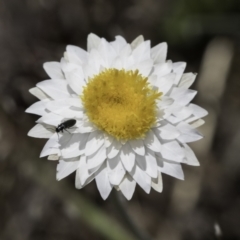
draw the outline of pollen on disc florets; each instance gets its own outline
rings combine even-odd
[[[143,138],[148,130],[153,126],[156,121],[156,101],[161,95],[161,93],[150,88],[147,78],[142,76],[138,71],[128,71],[111,68],[103,71],[89,80],[88,83],[84,89],[81,98],[87,115],[90,121],[94,123],[97,127],[118,139],[126,140]]]

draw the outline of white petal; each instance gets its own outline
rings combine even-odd
[[[183,162],[184,163],[189,164],[187,165],[198,166],[200,165],[199,162],[196,157],[194,153],[190,147],[186,144],[183,144],[183,145],[185,149],[185,158]]]
[[[139,70],[139,73],[142,74],[142,75],[147,77],[150,73],[153,67],[153,61],[150,59],[146,59],[148,60],[145,60],[141,62],[134,64],[136,65],[131,66],[131,70]]]
[[[96,49],[97,49],[99,44],[100,44],[101,38],[100,38],[96,35],[92,33],[91,32],[88,36],[87,41],[87,49],[89,53],[91,51],[89,50]]]
[[[131,146],[134,151],[135,152],[139,155],[140,155],[144,156],[145,152],[145,150],[143,140],[139,139],[135,139],[137,140],[130,140],[129,142]]]
[[[187,89],[192,85],[196,78],[197,74],[191,73],[186,73],[184,74],[183,74],[178,86],[182,88]]]
[[[45,100],[39,101],[33,104],[28,108],[25,111],[25,112],[34,114],[42,116],[43,115],[47,113],[46,110],[46,104],[51,100],[47,99],[43,99]]]
[[[81,184],[79,170],[80,172],[80,168],[79,167],[76,171],[75,180],[75,188],[80,189],[84,186]]]
[[[190,124],[192,126],[190,127],[197,128],[203,125],[205,122],[203,119],[199,119]]]
[[[186,63],[184,62],[175,62],[177,63],[173,63],[173,72],[176,73],[176,77],[174,82],[177,86],[181,78],[186,67]]]
[[[82,69],[80,68],[76,69],[75,69],[68,73],[66,75],[67,82],[68,82],[72,90],[79,95],[82,93],[83,89],[83,88],[86,84],[84,80],[84,74]]]
[[[170,97],[172,97],[178,105],[185,106],[194,98],[197,93],[197,91],[192,90],[188,89],[178,88],[173,88],[172,93],[171,91]]]
[[[42,90],[36,87],[29,89],[29,92],[36,97],[41,100],[48,99],[49,97],[49,96],[45,94]]]
[[[182,180],[184,180],[184,174],[180,163],[176,163],[168,162],[164,161],[163,166],[159,166],[158,168],[159,172],[160,170],[161,172],[176,178]]]
[[[68,102],[67,103],[66,99],[58,99],[60,100],[56,100],[50,101],[50,102],[46,104],[46,108],[51,111],[53,112],[57,112],[55,111],[59,110],[66,108],[69,108],[70,106]]]
[[[107,159],[107,166],[109,178],[110,183],[114,185],[119,185],[122,180],[124,176],[126,171],[125,170],[123,167],[122,162],[121,163],[120,158],[118,154],[116,157],[111,159]]]
[[[88,171],[87,164],[86,156],[84,155],[82,155],[80,159],[78,170],[78,173],[77,173],[79,177],[80,183],[82,185],[84,185],[86,180],[88,179],[90,175]]]
[[[177,139],[181,142],[185,143],[192,142],[199,140],[203,137],[197,130],[193,128],[188,124],[184,122],[181,122],[176,126],[179,131],[181,134]]]
[[[121,191],[128,201],[129,200],[132,198],[132,197],[135,190],[136,184],[136,183],[127,173],[124,178],[120,184],[119,187]]]
[[[88,57],[88,53],[86,51],[79,47],[71,45],[68,45],[67,47],[67,51],[73,53],[80,59],[82,63],[86,62]]]
[[[150,129],[146,135],[144,139],[144,143],[146,147],[152,150],[152,151],[159,152],[161,151],[161,144],[160,142],[151,129]]]
[[[158,128],[161,132],[160,135],[162,139],[170,140],[172,139],[176,139],[179,135],[180,137],[180,133],[177,128],[170,124],[166,124],[165,126],[161,126]]]
[[[67,109],[69,109],[73,111],[79,111],[83,112],[81,101],[79,98],[64,98],[66,99],[61,99],[50,101],[46,106],[46,108],[52,112],[58,112],[56,111],[61,110],[63,111]]]
[[[64,52],[64,58],[70,63],[71,63],[75,64],[79,66],[82,65],[82,62],[80,58],[74,53],[67,51],[68,52]]]
[[[150,176],[149,176],[142,170],[141,169],[141,168],[136,165],[135,165],[134,169],[130,172],[130,174],[132,177],[140,186],[145,192],[149,194],[151,189],[151,180]]]
[[[83,154],[84,153],[84,149],[79,149],[80,142],[82,141],[82,137],[84,137],[84,135],[79,133],[73,133],[75,134],[71,134],[71,137],[69,141],[65,145],[61,151],[62,153],[63,158],[71,158],[79,156]]]
[[[63,71],[65,74],[79,68],[81,68],[81,65],[80,64],[76,64],[68,61],[64,58],[62,58],[60,63],[61,65],[61,67]]]
[[[145,172],[147,167],[146,159],[145,156],[141,156],[136,154],[136,163],[141,169],[142,170]]]
[[[120,70],[123,68],[123,64],[122,60],[118,57],[116,57],[113,61],[110,67],[113,68]]]
[[[57,154],[61,155],[60,154],[59,145],[58,141],[58,137],[57,133],[54,133],[49,140],[48,140],[40,154],[40,157],[44,157],[48,155]]]
[[[195,104],[189,104],[188,107],[192,112],[192,113],[194,116],[186,120],[186,122],[189,122],[187,123],[194,121],[207,115],[209,113],[206,110]]]
[[[132,52],[132,49],[130,44],[127,44],[122,50],[119,54],[119,57],[123,60],[123,64],[128,57],[129,57]]]
[[[55,80],[46,80],[41,82],[37,84],[37,87],[41,89],[43,91],[48,95],[54,99],[66,98],[70,97],[70,94],[68,88],[67,82],[63,80],[57,80],[53,79]]]
[[[169,107],[165,109],[164,113],[167,113],[174,114],[179,111],[184,107],[182,106],[181,106],[176,103],[173,104],[169,106]]]
[[[81,181],[80,177],[81,175],[80,168],[79,166],[76,172],[75,185],[75,186],[77,189],[81,189],[82,188],[86,185],[90,183],[95,177],[95,175],[93,174],[89,175],[88,177],[84,182],[83,184]]]
[[[114,139],[114,140],[110,146],[110,147],[107,148],[107,154],[108,158],[111,158],[109,159],[116,157],[119,152],[122,146],[121,142],[116,139]]]
[[[143,42],[136,47],[132,52],[132,56],[135,61],[135,63],[139,63],[150,59],[150,41],[147,41]]]
[[[122,148],[120,154],[120,158],[126,170],[129,172],[131,171],[135,163],[135,154],[132,149],[127,142]]]
[[[57,180],[59,181],[72,173],[78,168],[79,164],[79,158],[74,158],[68,161],[60,160],[58,165],[57,166]]]
[[[52,161],[56,161],[60,159],[59,158],[58,154],[53,154],[48,156],[48,160]]]
[[[88,156],[87,157],[87,165],[89,170],[92,169],[96,168],[97,167],[103,163],[106,159],[107,155],[106,154],[106,149],[104,145],[105,144],[103,144],[98,151],[94,152],[92,155]]]
[[[103,133],[100,131],[95,131],[90,133],[87,141],[86,148],[85,152],[86,156],[90,156],[91,155],[95,152],[104,144],[104,140]]]
[[[181,119],[179,119],[179,118],[172,115],[168,116],[169,115],[165,115],[164,118],[165,119],[172,124],[175,124],[181,121]]]
[[[159,117],[158,117],[158,121],[155,123],[154,124],[152,127],[152,129],[155,128],[159,127],[160,125],[161,127],[161,123],[159,122],[161,122]],[[161,114],[159,113],[162,111],[158,111],[157,114],[157,116],[160,116]],[[159,114],[160,114],[160,115],[159,115]]]
[[[50,130],[52,129],[47,129],[46,126],[45,126],[41,124],[39,124],[35,125],[28,133],[28,136],[38,138],[49,138],[53,135],[53,131]]]
[[[51,112],[53,112],[59,115],[64,118],[69,119],[82,119],[84,115],[83,111],[80,110],[75,108],[64,108],[62,109],[58,109]],[[80,121],[79,124],[81,123],[82,124]]]
[[[164,43],[161,43],[157,45],[151,49],[151,56],[154,61],[155,64],[160,63],[162,63],[166,61],[167,51],[167,43],[163,42]]]
[[[206,110],[199,106],[195,104],[189,104],[189,108],[193,111],[193,114],[199,118],[205,117],[208,113]]]
[[[106,133],[104,135],[105,142],[105,146],[106,148],[110,147],[114,140],[114,138],[110,135]]]
[[[85,153],[86,144],[89,136],[89,133],[83,133],[85,134],[81,134],[81,139],[79,139],[80,143],[79,150],[84,152]]]
[[[90,175],[89,177],[85,182],[84,186],[85,186],[91,182],[91,181],[95,179],[95,178],[94,174]]]
[[[66,109],[66,108],[71,109],[77,111],[83,111],[82,104],[80,98],[75,98],[76,97],[72,98],[68,98],[56,100],[51,101],[46,105],[47,109],[53,112],[57,110]]]
[[[155,75],[151,74],[148,78],[148,82],[153,86],[155,86],[158,78],[157,75]]]
[[[153,179],[152,180],[151,185],[154,190],[161,193],[163,189],[163,185],[161,172],[159,171],[158,170],[158,174],[157,178]]]
[[[104,60],[106,64],[106,65],[103,66],[105,67],[110,67],[113,61],[117,56],[116,52],[110,43],[108,43],[105,39],[101,39],[101,43],[98,48],[98,50],[100,54]]]
[[[164,76],[170,73],[171,73],[172,69],[172,61],[169,60],[169,61],[155,65],[154,68],[154,72],[152,73],[158,76],[158,78],[159,78]]]
[[[168,74],[160,78],[159,77],[155,83],[155,85],[159,90],[161,92],[164,94],[168,93],[168,91],[172,88],[174,81],[176,75],[173,73],[169,73],[171,74]]]
[[[61,64],[58,62],[47,62],[43,64],[43,67],[44,69],[51,79],[65,79],[65,78],[61,69]]]
[[[120,54],[121,50],[127,45],[127,42],[126,41],[123,37],[119,36],[114,37],[116,38],[116,40],[112,42],[111,43],[111,44],[115,50],[117,54]]]
[[[97,130],[95,126],[90,122],[88,121],[83,121],[77,125],[78,129],[80,133],[88,133],[93,132]]]
[[[59,125],[62,121],[64,119],[60,116],[51,112],[49,113],[48,113],[44,115],[36,121],[39,123],[44,123],[50,125],[49,128],[50,130],[55,131],[55,127]]]
[[[168,107],[173,104],[174,100],[171,98],[167,96],[161,96],[160,100],[157,102],[157,106],[161,109],[164,109]]]
[[[177,111],[172,113],[178,120],[178,122],[183,120],[186,119],[191,116],[192,112],[188,107],[182,107]]]
[[[73,98],[68,98],[64,100],[71,106],[76,107],[82,109],[83,107],[81,100],[79,97],[71,97]]]
[[[157,178],[158,173],[157,168],[157,163],[156,158],[154,152],[149,149],[148,150],[147,148],[145,157],[146,159],[146,172],[149,176],[153,178]]]
[[[132,41],[131,45],[132,49],[134,49],[143,42],[144,42],[144,37],[141,35],[140,34],[137,38]]]
[[[122,64],[124,69],[129,70],[131,70],[132,66],[135,66],[133,65],[137,63],[136,62],[132,56],[133,55],[130,56],[126,58],[124,59],[126,60],[122,60]]]
[[[108,197],[111,191],[113,186],[111,185],[109,180],[108,175],[106,164],[106,162],[104,162],[100,168],[97,174],[95,174],[95,176],[97,187],[100,193],[100,194],[104,200]]]
[[[99,168],[97,168],[93,171],[88,171],[86,159],[86,156],[84,155],[82,155],[80,159],[80,161],[77,174],[78,174],[80,185],[83,186],[87,184],[94,179],[95,176],[94,173],[98,174],[95,172],[98,171]]]
[[[105,65],[104,60],[103,60],[101,55],[100,54],[96,49],[92,49],[90,53],[89,54],[89,59],[88,64],[84,66],[83,70],[84,72],[85,80],[88,81],[88,79],[93,77],[95,75],[99,73],[101,67]]]
[[[163,158],[174,161],[179,162],[181,162],[185,155],[183,150],[177,142],[178,141],[171,141],[173,142],[169,142],[162,145],[162,149],[161,153],[163,157]]]

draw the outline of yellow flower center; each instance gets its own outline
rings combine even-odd
[[[119,70],[111,68],[103,71],[89,80],[88,84],[84,89],[81,98],[87,115],[90,121],[94,123],[97,127],[118,139],[126,140],[143,138],[148,130],[156,123],[156,101],[162,94],[150,88],[147,78],[142,76],[138,71],[133,71]]]

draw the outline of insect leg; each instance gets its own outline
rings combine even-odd
[[[70,134],[71,134],[66,128],[65,131],[66,131]]]

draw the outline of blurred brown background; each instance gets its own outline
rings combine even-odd
[[[163,193],[159,194],[153,191],[148,196],[138,186],[131,202],[120,199],[137,225],[154,239],[165,240],[209,240],[214,239],[235,240],[240,239],[240,87],[240,0],[131,0],[127,1],[111,0],[0,0],[0,216],[0,240],[53,240],[126,239],[121,231],[132,231],[124,220],[112,194],[106,201],[102,200],[94,182],[78,192],[74,187],[74,174],[60,182],[55,179],[56,162],[50,162],[45,159],[38,159],[45,140],[27,138],[27,131],[33,126],[38,117],[24,113],[25,109],[37,100],[29,94],[28,89],[34,87],[37,82],[47,79],[47,74],[43,71],[42,64],[47,61],[59,61],[67,44],[74,44],[86,49],[86,36],[91,32],[112,41],[115,35],[123,35],[129,42],[141,34],[155,45],[160,42],[167,41],[169,48],[168,59],[187,62],[187,72],[199,72],[197,80],[193,87],[199,91],[195,102],[208,110],[209,114],[205,119],[206,123],[201,129],[206,138],[192,145],[201,163],[199,168],[184,166],[185,182],[163,175],[164,188]],[[115,230],[116,237],[107,234],[113,230],[115,225],[121,228]]]

